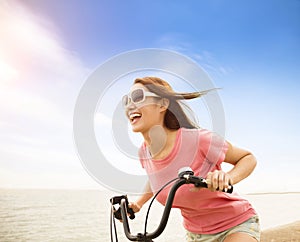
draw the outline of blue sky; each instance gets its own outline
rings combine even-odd
[[[25,1],[0,1],[0,109],[1,113],[0,130],[0,187],[65,187],[86,188],[99,186],[86,173],[82,167],[75,150],[72,138],[72,115],[77,96],[87,76],[100,64],[112,57],[125,51],[143,48],[160,48],[173,50],[189,57],[201,65],[211,77],[215,85],[224,88],[220,92],[226,116],[226,138],[235,144],[248,148],[255,153],[259,161],[259,166],[251,178],[243,184],[253,190],[253,182],[260,181],[265,184],[264,189],[275,190],[278,177],[282,175],[288,181],[286,186],[281,185],[280,190],[294,190],[299,188],[296,171],[300,171],[299,158],[300,130],[298,126],[299,121],[300,53],[300,1],[295,0],[253,1],[81,1],[45,1],[29,0]]]

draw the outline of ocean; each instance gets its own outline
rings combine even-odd
[[[74,241],[94,242],[99,241],[103,242],[110,241],[110,206],[109,199],[115,195],[121,195],[108,191],[86,190],[46,190],[14,189],[0,189],[0,242],[15,242],[28,241],[36,242],[57,241],[61,242]],[[251,202],[258,212],[261,218],[262,229],[300,220],[300,193],[287,193],[285,194],[262,194],[244,195]],[[160,242],[169,241],[175,242],[184,241],[185,233],[182,227],[182,222],[179,211],[175,209],[171,211],[171,215],[166,229],[160,237],[155,240]],[[148,231],[152,233],[158,224],[163,208],[161,205],[155,202],[150,212]],[[134,233],[142,232],[144,227],[144,220],[147,208],[143,208],[141,212],[137,214],[137,219],[130,221],[131,231]],[[124,237],[122,224],[117,221],[117,228],[119,241],[129,241]]]

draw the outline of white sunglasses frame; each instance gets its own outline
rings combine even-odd
[[[140,88],[132,90],[129,94],[127,94],[122,97],[122,103],[124,108],[128,107],[131,103],[136,104],[137,104],[141,103],[145,101],[146,97],[159,97],[158,95],[152,92],[147,91],[142,88]],[[136,90],[142,90],[143,96],[143,97],[141,101],[135,102],[133,101],[131,96],[134,91],[138,91]],[[127,104],[124,104],[124,101],[123,101],[126,96],[129,101],[128,100]]]

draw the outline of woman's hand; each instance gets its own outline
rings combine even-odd
[[[135,213],[139,212],[141,208],[141,206],[136,202],[130,202],[129,204],[129,208],[131,208],[134,212]]]
[[[221,170],[216,170],[213,172],[209,172],[207,175],[206,180],[208,185],[208,189],[212,191],[220,191],[229,189],[231,184],[233,184],[233,182],[231,176],[227,173]]]
[[[137,204],[139,203],[134,202],[129,202],[128,207],[132,209],[134,213],[136,213],[140,211],[141,207],[141,206]],[[123,223],[123,220],[121,219],[117,219],[122,223]],[[130,213],[127,213],[128,218],[130,215]]]

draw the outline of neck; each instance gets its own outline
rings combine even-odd
[[[152,158],[161,158],[168,154],[172,149],[175,142],[176,133],[178,132],[171,130],[159,125],[156,125],[151,128],[148,132],[143,134],[145,142],[151,154]]]

